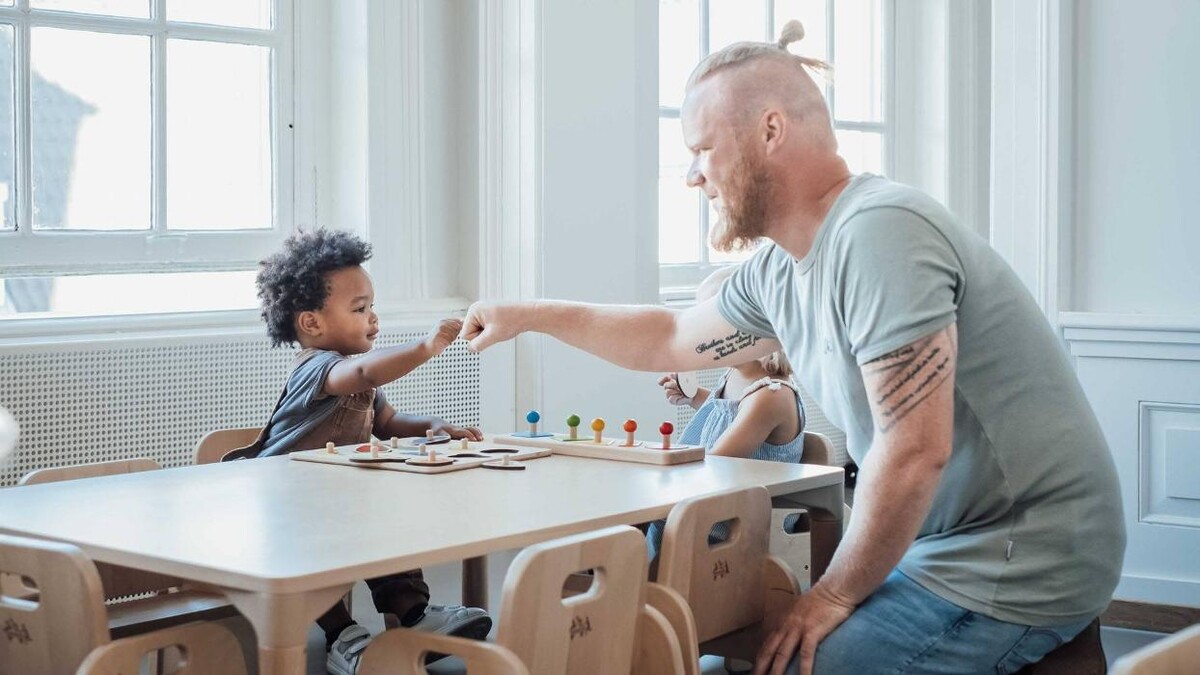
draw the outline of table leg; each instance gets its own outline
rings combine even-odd
[[[304,593],[272,594],[225,588],[221,590],[254,627],[258,642],[260,675],[304,675],[306,668],[306,645],[309,626],[345,594],[353,586],[345,584]]]
[[[804,491],[773,498],[773,505],[782,508],[802,508],[808,511],[811,522],[811,583],[815,584],[825,572],[842,537],[844,512],[844,486],[840,483],[833,485]]]
[[[480,556],[462,560],[462,601],[464,605],[471,607],[477,607],[487,610],[488,601],[487,556]]]

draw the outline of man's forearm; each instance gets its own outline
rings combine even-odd
[[[841,601],[856,606],[862,602],[881,585],[914,541],[928,513],[944,467],[944,462],[936,456],[924,454],[919,450],[909,453],[886,452],[881,448],[873,448],[864,464],[855,494],[855,507],[852,522],[827,571],[818,584]],[[871,461],[875,457],[885,458],[876,463]]]
[[[527,306],[523,313],[524,330],[547,334],[565,343],[628,369],[647,371],[671,370],[677,359],[672,358],[671,347],[675,331],[674,311],[662,307],[631,305],[600,305],[554,300],[539,300]]]

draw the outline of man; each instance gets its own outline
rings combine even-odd
[[[871,175],[852,176],[839,156],[825,102],[805,68],[820,64],[785,51],[803,30],[791,22],[778,44],[740,43],[715,53],[700,64],[689,80],[681,113],[685,142],[695,155],[687,183],[704,191],[721,215],[712,243],[721,250],[770,239],[725,285],[717,298],[680,312],[657,307],[600,306],[551,301],[473,306],[462,331],[476,351],[526,331],[542,332],[628,368],[653,372],[735,365],[782,348],[826,414],[847,433],[849,454],[860,464],[854,518],[825,576],[804,595],[764,645],[754,671],[816,673],[923,672],[1013,672],[1073,637],[1105,608],[1118,579],[1125,541],[1115,469],[1100,429],[1057,339],[1012,270],[983,242],[927,195]]]

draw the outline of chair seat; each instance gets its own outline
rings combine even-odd
[[[1018,670],[1016,675],[1050,675],[1068,672],[1072,675],[1104,675],[1107,671],[1107,664],[1100,637],[1100,623],[1098,618],[1093,621],[1073,639],[1048,653],[1042,660]]]
[[[200,620],[216,620],[239,615],[237,611],[221,594],[195,590],[182,590],[174,592],[114,603],[106,606],[109,620],[110,634],[113,640]]]

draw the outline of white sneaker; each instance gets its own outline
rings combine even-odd
[[[472,607],[456,606],[428,605],[424,616],[409,629],[479,640],[486,638],[492,626],[492,620],[485,610]]]
[[[327,672],[331,675],[355,675],[361,655],[371,640],[371,634],[360,625],[354,624],[343,629],[329,651],[326,664]]]

